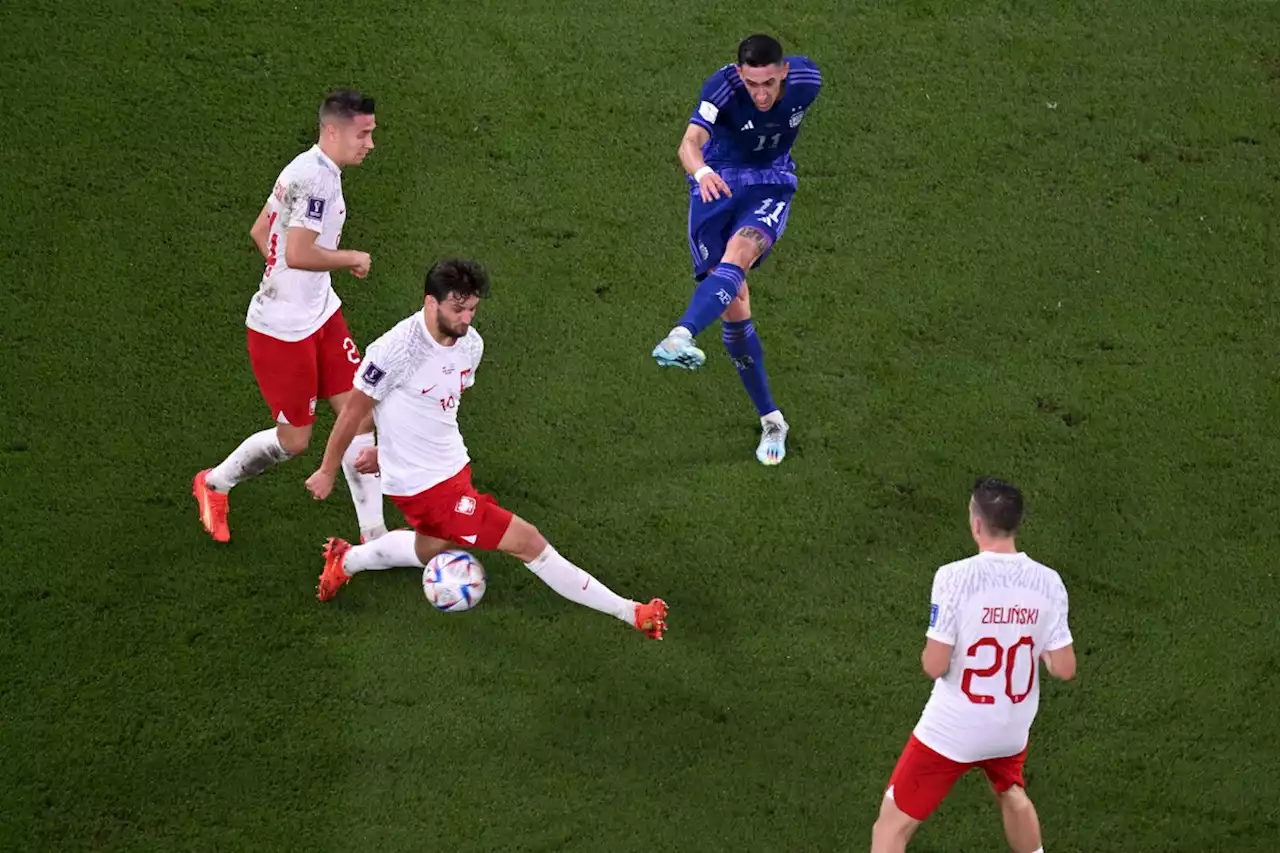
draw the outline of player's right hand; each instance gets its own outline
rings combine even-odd
[[[316,470],[307,480],[305,484],[308,490],[316,500],[325,500],[332,491],[336,474],[320,469]]]
[[[368,253],[356,251],[354,254],[356,258],[355,262],[351,265],[350,270],[353,276],[360,279],[366,278],[370,272],[371,262],[371,258]]]
[[[715,171],[705,174],[699,183],[699,188],[702,200],[708,202],[724,197],[729,197],[733,195],[727,184]]]

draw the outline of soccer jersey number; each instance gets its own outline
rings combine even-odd
[[[973,692],[972,683],[975,678],[989,678],[997,675],[1004,669],[1005,694],[1013,704],[1020,704],[1031,693],[1036,673],[1036,663],[1033,638],[1024,636],[1005,650],[994,636],[982,638],[970,646],[966,653],[969,658],[985,657],[984,649],[990,649],[992,658],[988,666],[981,668],[968,667],[963,672],[961,687],[963,693],[975,704],[990,705],[996,702],[995,696]],[[1013,676],[1019,650],[1024,647],[1028,648],[1031,657],[1029,673],[1024,692],[1014,694]]]
[[[759,152],[767,149],[772,150],[777,148],[781,139],[782,133],[776,133],[771,136],[762,134],[758,136],[758,143],[752,152]],[[766,141],[769,144],[766,146]]]
[[[774,207],[774,199],[766,198],[754,213],[763,223],[775,228],[779,225],[780,218],[786,206],[787,201],[779,201]],[[772,212],[768,209],[773,206]]]

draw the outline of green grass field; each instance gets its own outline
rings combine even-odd
[[[1019,546],[1061,571],[1070,591],[1080,679],[1045,686],[1028,768],[1049,851],[1273,851],[1280,847],[1277,637],[1280,195],[1280,4],[1237,0],[791,2],[535,2],[81,3],[30,0],[0,6],[0,48],[10,127],[1,146],[4,402],[0,407],[0,535],[5,563],[0,666],[0,848],[15,851],[865,851],[884,783],[931,686],[918,667],[933,569],[971,552],[963,509],[974,475],[996,473],[1024,487],[1030,512]],[[342,242],[373,254],[371,278],[334,277],[355,337],[364,345],[418,305],[429,261],[461,253],[488,265],[496,288],[476,320],[488,349],[462,418],[479,486],[540,527],[564,554],[625,595],[671,603],[669,638],[657,644],[557,597],[513,559],[488,555],[489,595],[470,615],[437,615],[410,570],[361,576],[326,606],[313,598],[323,537],[357,535],[345,486],[320,506],[303,489],[321,446],[233,493],[230,546],[214,546],[197,523],[189,480],[269,422],[244,353],[243,315],[262,269],[247,232],[279,169],[314,139],[314,108],[329,87],[357,85],[378,97],[377,151],[344,181],[350,212]],[[647,353],[682,311],[689,291],[684,189],[674,151],[702,79],[758,29],[822,64],[827,85],[796,146],[801,182],[788,232],[751,289],[774,389],[793,427],[787,462],[773,470],[754,462],[756,417],[713,331],[704,338],[710,362],[699,374],[656,370]],[[979,776],[969,776],[916,838],[916,852],[1003,850],[1003,837]]]

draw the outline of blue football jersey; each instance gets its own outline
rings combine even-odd
[[[732,187],[759,184],[781,184],[796,187],[795,166],[791,152],[806,112],[818,96],[822,83],[821,71],[812,60],[803,56],[786,57],[789,68],[780,97],[768,112],[759,111],[734,65],[725,65],[704,82],[699,102],[688,121],[707,130],[712,135],[703,149],[704,160]]]

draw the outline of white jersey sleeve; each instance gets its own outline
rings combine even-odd
[[[1060,577],[1055,574],[1054,579],[1055,583],[1050,591],[1050,597],[1054,602],[1057,615],[1055,620],[1052,624],[1044,647],[1046,651],[1056,651],[1074,643],[1068,622],[1068,593]]]
[[[403,334],[402,328],[398,325],[370,344],[353,382],[353,387],[379,402],[384,401],[392,391],[411,377],[418,365],[413,350]]]
[[[959,607],[956,574],[950,565],[939,568],[936,572],[932,587],[929,626],[926,632],[926,638],[952,646],[956,645]]]
[[[467,355],[470,366],[463,372],[461,386],[464,390],[473,387],[475,380],[475,375],[483,356],[484,346],[483,339],[473,326],[468,332],[458,343],[463,348]]]
[[[332,174],[321,168],[312,168],[300,175],[285,187],[282,216],[287,228],[301,227],[319,233],[323,232],[327,216],[336,216],[339,212],[333,209],[341,204],[338,200],[340,185]]]

